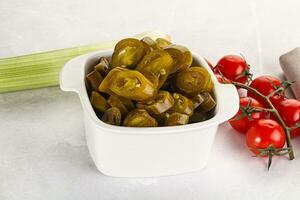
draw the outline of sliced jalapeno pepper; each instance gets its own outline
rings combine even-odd
[[[93,71],[86,75],[86,80],[90,89],[96,91],[98,91],[98,88],[101,83],[103,79],[101,75],[98,71],[94,70]]]
[[[160,90],[162,91],[159,91],[156,97],[152,100],[148,102],[142,103],[138,103],[137,106],[138,108],[142,108],[146,110],[151,114],[153,114],[157,115],[162,113],[166,111],[171,108],[174,104],[174,100],[172,96],[169,92]]]
[[[109,107],[109,106],[105,98],[100,94],[98,92],[92,91],[91,95],[90,100],[91,103],[95,110],[96,109],[98,111],[102,112],[106,111]]]
[[[142,73],[146,72],[150,72],[157,76],[159,81],[158,88],[160,88],[164,83],[168,77],[169,74],[171,69],[172,69],[173,61],[172,57],[165,51],[160,49],[157,49],[152,51],[146,55],[144,57],[138,65],[136,69]]]
[[[146,110],[142,109],[135,109],[128,113],[128,114],[124,120],[123,124],[124,126],[137,127],[153,127],[157,126],[157,122],[154,118],[150,116]]]
[[[111,94],[115,94],[122,97],[132,100],[140,101],[144,101],[152,97],[156,94],[157,91],[153,84],[141,73],[135,70],[112,70],[105,78],[99,88],[100,92],[105,92]]]
[[[159,126],[164,126],[165,124],[166,119],[168,118],[170,114],[168,112],[164,112],[162,113],[157,115],[153,114],[152,113],[152,117],[154,117],[158,123]]]
[[[101,119],[104,122],[108,124],[115,125],[119,125],[117,126],[121,125],[121,113],[119,109],[115,107],[110,107],[112,108],[107,109],[104,113]]]
[[[176,74],[176,75],[174,79],[173,86],[175,90],[187,96],[192,97],[198,93],[204,91],[212,92],[214,87],[213,83],[211,79],[210,75],[206,69],[202,67],[191,67],[189,68]]]
[[[199,112],[194,112],[192,116],[190,116],[189,121],[189,123],[195,123],[205,121],[207,117],[206,114],[207,113]]]
[[[108,124],[136,127],[172,126],[198,122],[210,119],[215,113],[216,102],[213,95],[214,89],[214,85],[209,72],[204,67],[194,66],[191,52],[184,46],[172,44],[168,40],[158,37],[155,41],[148,36],[140,40],[129,38],[119,41],[116,45],[111,59],[105,57],[101,57],[98,63],[94,66],[94,70],[86,76],[85,80],[91,103],[98,117]]]
[[[159,46],[161,48],[163,48],[171,44],[171,42],[170,41],[163,38],[158,38],[154,41],[156,41],[158,47]]]
[[[112,95],[108,98],[107,102],[111,107],[115,107],[119,109],[122,115],[122,116],[126,116],[128,112],[134,108],[134,106],[131,100],[120,97],[113,95]]]
[[[143,74],[152,84],[153,82],[154,88],[158,88],[159,80],[157,76],[153,73],[152,72],[144,71]]]
[[[151,39],[153,38],[147,37],[143,37],[145,38],[141,39],[142,44],[143,42],[145,52],[146,54],[158,48],[158,47],[157,43],[153,40]]]
[[[173,93],[174,103],[173,107],[169,109],[172,111],[177,112],[191,116],[193,113],[193,106],[194,106],[192,101],[183,95],[182,95],[178,93]]]
[[[112,94],[113,94],[109,89],[109,88],[117,73],[121,71],[125,71],[128,69],[120,67],[117,67],[113,69],[106,75],[108,76],[105,76],[103,80],[99,86],[98,90],[105,93]]]
[[[120,41],[116,44],[112,57],[111,63],[111,67],[113,68],[123,66],[125,66],[129,68],[132,68],[137,65],[144,55],[145,53],[143,43],[137,39],[132,38],[128,38]]]
[[[165,126],[170,126],[181,125],[188,124],[189,120],[189,116],[188,115],[176,112],[174,112],[170,114],[169,115],[166,119],[165,122]]]
[[[200,106],[201,109],[206,112],[212,111],[216,106],[216,102],[209,92],[202,92],[201,95],[204,99],[203,103]]]
[[[192,100],[193,101],[194,109],[198,108],[204,101],[204,97],[200,94],[198,94],[194,96]]]
[[[172,44],[172,45],[165,46],[164,49],[166,51],[171,55],[174,61],[174,64],[172,69],[170,73],[172,74],[173,73],[184,70],[190,67],[192,63],[192,55],[191,53],[186,47],[179,45]]]
[[[99,59],[99,63],[98,64],[94,66],[95,70],[97,71],[104,77],[108,74],[109,70],[109,62],[107,58],[103,57],[102,57]]]

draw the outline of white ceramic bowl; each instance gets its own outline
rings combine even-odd
[[[233,85],[227,84],[220,84],[203,58],[197,54],[193,53],[194,60],[209,71],[212,77],[215,87],[215,93],[217,104],[215,116],[209,120],[197,123],[179,126],[144,128],[138,128],[115,126],[110,125],[103,122],[97,117],[90,103],[87,93],[84,80],[85,75],[101,56],[110,56],[113,51],[103,51],[86,54],[75,58],[66,63],[60,74],[60,86],[63,91],[72,91],[78,93],[83,108],[86,137],[87,143],[91,156],[94,161],[96,166],[103,174],[116,177],[146,177],[172,175],[198,170],[204,167],[208,160],[217,129],[218,125],[232,117],[238,111],[239,99],[237,91]]]

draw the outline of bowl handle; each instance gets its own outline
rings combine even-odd
[[[83,57],[86,55],[82,56],[80,56],[73,59],[72,59],[65,64],[60,73],[60,86],[61,90],[66,91],[72,91],[78,93],[81,87],[82,83],[82,77],[83,77],[82,73],[84,73],[84,61]]]
[[[219,119],[223,122],[226,121],[231,118],[238,112],[239,108],[239,97],[238,92],[235,86],[231,84],[219,84],[218,92],[219,96],[218,94],[219,99],[217,100],[218,102],[219,111],[217,112],[219,113],[218,118]]]

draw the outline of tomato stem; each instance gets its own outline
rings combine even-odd
[[[279,92],[285,89],[284,87],[280,87],[278,88],[273,92],[266,96],[261,93],[255,89],[245,84],[237,82],[232,81],[231,83],[237,87],[245,89],[249,91],[262,98],[268,104],[269,108],[262,108],[254,109],[258,111],[259,110],[268,112],[272,112],[278,120],[281,125],[284,129],[286,137],[286,144],[289,150],[288,152],[289,156],[289,159],[292,160],[295,158],[292,144],[291,140],[290,131],[291,130],[284,122],[277,110],[274,106],[270,100],[270,97]]]
[[[268,156],[268,163],[267,168],[269,172],[270,166],[271,168],[272,160],[273,156],[282,156],[288,154],[290,152],[290,148],[276,148],[271,144],[266,148],[262,149],[256,148],[258,149],[251,149],[259,152],[259,154],[257,155],[255,155],[255,157],[259,157]]]
[[[268,172],[270,168],[270,167],[272,163],[273,153],[271,152],[269,152],[268,159]]]
[[[268,112],[273,112],[273,109],[267,108],[253,107],[251,108],[251,112],[265,112],[270,113]]]
[[[268,98],[272,97],[273,95],[278,93],[284,90],[284,88],[282,87],[280,87],[278,88],[266,96]]]
[[[300,122],[299,123],[295,123],[297,124],[289,129],[293,130],[296,129],[300,127]]]

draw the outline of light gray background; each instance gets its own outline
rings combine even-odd
[[[209,164],[203,171],[176,176],[156,178],[137,179],[113,178],[105,176],[97,171],[90,157],[86,146],[82,121],[82,110],[78,99],[75,94],[61,92],[58,87],[4,94],[0,94],[0,199],[5,200],[54,199],[52,200],[128,199],[132,200],[177,199],[191,200],[196,199],[299,199],[300,193],[300,152],[300,138],[293,140],[297,158],[291,162],[284,158],[275,158],[270,172],[265,170],[266,160],[252,158],[245,145],[245,138],[231,129],[227,123],[221,125],[214,143]],[[0,0],[0,57],[14,56],[35,52],[117,39],[149,30],[159,30],[171,35],[174,41],[187,46],[215,63],[222,55],[230,53],[244,53],[256,75],[263,73],[281,75],[278,59],[279,55],[295,47],[300,45],[299,7],[300,1],[260,0],[228,0],[224,1],[210,0],[141,1],[135,0],[117,1],[47,0]]]

